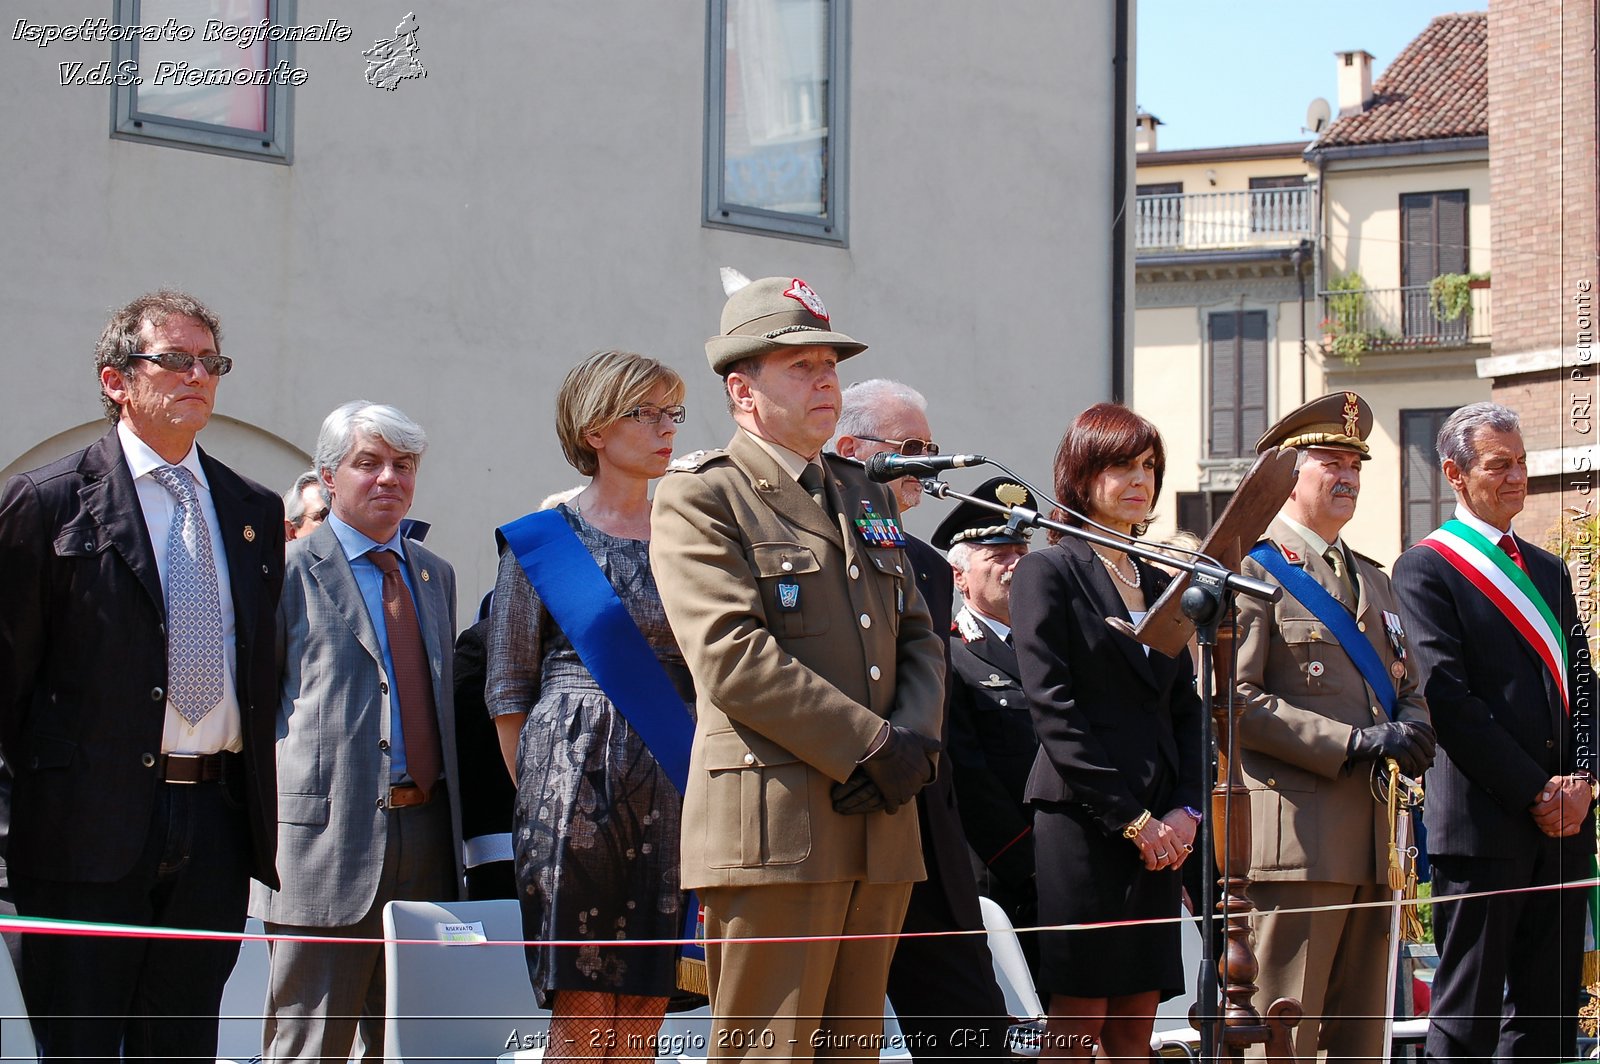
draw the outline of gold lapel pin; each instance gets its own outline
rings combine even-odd
[[[254,542],[256,535],[254,528],[250,525],[246,525],[243,530],[243,538],[248,543]]]
[[[428,570],[424,568],[420,573],[422,581],[426,583],[430,580],[430,575]]]

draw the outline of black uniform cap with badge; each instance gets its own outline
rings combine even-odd
[[[1032,528],[1011,528],[1004,514],[976,503],[963,500],[941,521],[930,541],[936,548],[947,551],[959,542],[977,545],[1028,544]],[[1038,501],[1026,487],[1004,477],[997,477],[985,482],[966,494],[1007,506],[1018,506],[1033,510],[1038,510]]]

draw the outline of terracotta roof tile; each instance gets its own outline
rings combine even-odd
[[[1336,119],[1315,144],[1315,148],[1485,136],[1488,132],[1487,17],[1486,12],[1439,15],[1406,47],[1374,85],[1374,99],[1364,112]]]

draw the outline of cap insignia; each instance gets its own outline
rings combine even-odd
[[[1020,506],[1028,499],[1027,489],[1020,485],[1008,482],[1000,485],[996,488],[995,495],[997,501],[1008,506]]]
[[[801,279],[793,278],[790,288],[782,294],[799,302],[814,316],[824,321],[829,321],[830,319],[823,302],[813,289]]]
[[[1359,397],[1355,392],[1346,392],[1343,413],[1345,435],[1354,438],[1358,437],[1359,417],[1360,412]]]

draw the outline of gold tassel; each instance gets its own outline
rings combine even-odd
[[[709,995],[707,968],[704,961],[681,956],[677,959],[676,976],[676,985],[680,990],[701,995]]]
[[[1600,950],[1591,950],[1584,953],[1582,984],[1587,987],[1592,987],[1596,984],[1600,984]]]
[[[1389,888],[1394,891],[1403,891],[1406,887],[1406,876],[1402,866],[1399,844],[1399,769],[1397,763],[1390,758],[1387,762],[1389,780],[1387,800],[1388,810],[1388,867],[1387,871]]]

